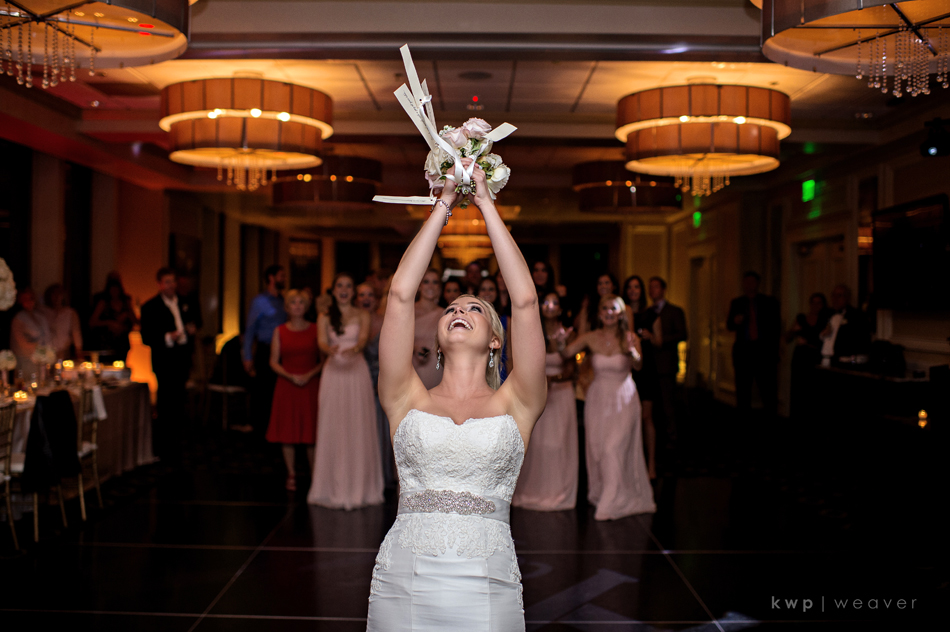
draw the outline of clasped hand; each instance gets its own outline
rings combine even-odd
[[[466,196],[473,203],[480,208],[482,204],[491,203],[491,198],[487,181],[487,177],[483,169],[476,162],[472,175],[472,180],[475,186],[474,193]],[[451,181],[447,181],[441,195],[442,200],[450,210],[460,201],[459,195],[455,190],[455,185]],[[460,159],[463,168],[468,169],[475,160],[470,157],[464,157]],[[454,168],[450,168],[449,173],[454,175]]]

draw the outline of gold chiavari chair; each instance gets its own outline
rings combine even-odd
[[[18,542],[12,509],[10,483],[12,479],[13,459],[13,435],[16,413],[16,403],[12,401],[0,407],[0,485],[0,494],[4,497],[7,516],[15,549],[19,550]],[[18,460],[19,467],[22,471],[22,460]]]
[[[82,388],[77,419],[77,455],[80,461],[80,470],[78,476],[78,488],[82,520],[87,521],[83,472],[86,463],[90,463],[98,501],[100,509],[104,507],[101,491],[98,467],[98,452],[97,439],[99,418],[93,402],[93,389]]]

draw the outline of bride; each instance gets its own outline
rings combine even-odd
[[[427,391],[413,367],[414,298],[457,194],[452,186],[446,186],[426,223],[406,251],[393,278],[380,340],[379,398],[390,421],[401,492],[396,521],[381,545],[373,573],[367,631],[382,632],[462,630],[492,632],[525,629],[520,574],[508,523],[509,505],[533,427],[546,402],[545,349],[536,292],[528,267],[489,196],[485,172],[475,166],[473,200],[483,216],[497,261],[508,285],[512,306],[511,329],[517,333],[511,344],[513,371],[499,388],[500,351],[505,343],[500,319],[491,305],[471,295],[460,296],[442,313],[433,347],[442,376],[441,384]],[[462,158],[462,164],[468,168],[472,159]]]

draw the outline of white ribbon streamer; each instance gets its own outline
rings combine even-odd
[[[468,168],[463,167],[458,150],[440,136],[436,124],[431,96],[428,91],[426,81],[420,81],[407,44],[400,48],[404,64],[408,85],[404,83],[394,93],[397,100],[427,142],[431,151],[438,147],[445,151],[452,159],[455,167],[454,174],[446,174],[446,179],[466,187],[471,184],[475,166],[479,157],[488,149],[490,143],[483,143],[479,151]],[[436,199],[433,195],[426,197],[416,196],[406,197],[377,195],[372,199],[377,202],[416,205],[433,205]],[[503,139],[518,129],[506,122],[485,135],[485,139],[493,143]],[[495,194],[489,189],[490,198],[495,199]]]

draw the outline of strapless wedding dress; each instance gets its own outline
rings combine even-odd
[[[367,631],[374,632],[445,631],[504,632],[525,630],[520,574],[508,520],[510,502],[524,457],[524,444],[514,419],[510,415],[472,419],[459,426],[449,418],[412,409],[398,427],[393,443],[401,489],[397,519],[380,547],[372,577]]]

